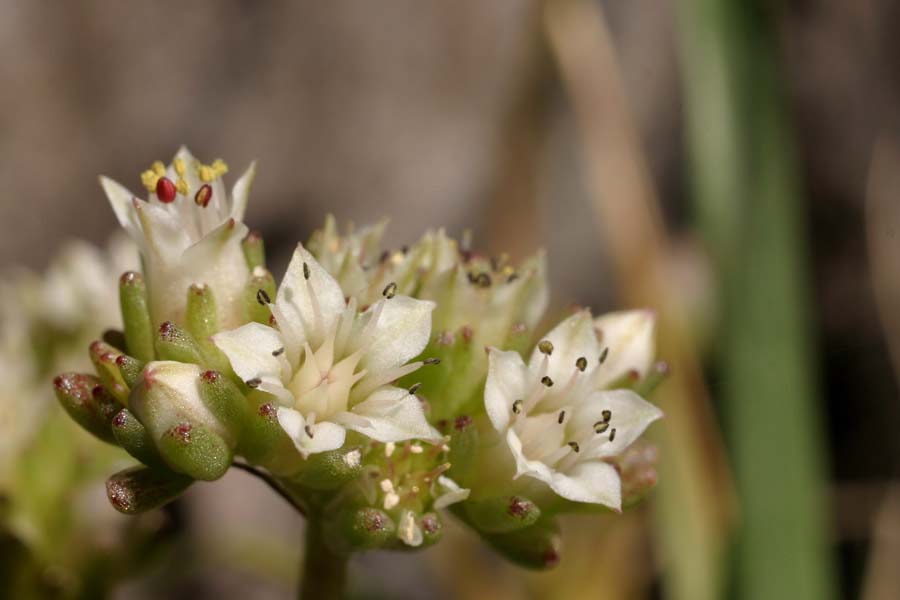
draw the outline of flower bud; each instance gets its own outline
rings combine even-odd
[[[192,483],[191,479],[168,472],[153,469],[145,467],[134,467],[122,471],[110,477],[106,483],[107,495],[114,508],[120,512],[132,515],[148,511],[164,505],[177,497]]]
[[[521,496],[503,496],[483,499],[470,499],[461,505],[465,511],[466,515],[473,526],[480,531],[490,533],[505,533],[521,529],[534,524],[541,515],[540,509],[530,500]]]
[[[201,346],[204,341],[218,331],[216,307],[211,288],[202,284],[193,284],[188,288],[186,308],[186,329]]]
[[[248,410],[247,402],[236,385],[229,379],[217,371],[208,370],[202,373],[199,382],[200,395],[205,405],[219,422],[237,437],[244,426]]]
[[[396,525],[391,517],[385,512],[379,509],[370,507],[344,509],[327,521],[325,526],[330,547],[333,551],[340,554],[344,554],[387,547],[396,542]]]
[[[544,518],[531,526],[508,533],[486,535],[485,538],[493,548],[503,555],[509,560],[525,568],[542,570],[555,567],[559,562],[562,543],[558,524],[554,519]]]
[[[119,293],[123,324],[128,353],[143,362],[148,362],[154,359],[154,334],[147,302],[146,288],[143,279],[140,274],[133,272],[126,272],[120,279]]]
[[[231,465],[233,455],[232,450],[223,437],[207,427],[186,422],[182,422],[168,429],[157,443],[160,453],[165,461],[172,469],[196,479],[208,481],[216,480],[222,477]]]
[[[154,442],[144,425],[127,409],[123,409],[112,419],[112,432],[118,444],[132,456],[145,465],[153,467],[166,467],[159,454]]]
[[[103,441],[114,443],[114,437],[112,433],[110,423],[113,417],[122,407],[109,393],[96,377],[86,374],[66,373],[56,377],[53,382],[56,395],[63,407],[70,416],[85,429]]]
[[[451,478],[462,486],[467,488],[471,485],[477,465],[479,438],[479,432],[472,419],[467,416],[462,416],[453,420],[453,429],[450,433],[449,450],[447,460],[452,465],[448,473]]]
[[[430,546],[438,542],[442,536],[443,530],[443,525],[442,520],[439,514],[434,512],[430,512],[423,515],[421,519],[421,526],[423,534],[423,540],[422,547]]]
[[[204,362],[201,348],[193,338],[182,328],[170,321],[165,321],[158,329],[155,340],[155,347],[157,355],[162,361],[176,361],[184,363],[202,364]]]
[[[101,341],[94,341],[89,348],[90,358],[103,386],[120,402],[125,404],[130,390],[125,383],[118,366],[117,359],[121,354],[117,349]]]
[[[250,231],[247,236],[243,239],[241,244],[246,262],[251,271],[258,267],[265,267],[265,251],[263,239],[260,233],[256,231]]]
[[[142,374],[144,366],[143,362],[130,356],[121,353],[116,359],[116,364],[123,381],[129,390],[139,384]]]

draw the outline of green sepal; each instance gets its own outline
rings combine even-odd
[[[324,491],[336,489],[348,482],[357,479],[362,472],[361,449],[352,447],[309,455],[302,468],[292,479],[296,483],[311,490]]]
[[[507,533],[528,527],[537,522],[541,514],[540,508],[527,498],[520,496],[504,496],[482,499],[471,499],[461,504],[472,526],[482,532],[489,533]]]
[[[157,442],[157,447],[163,459],[169,467],[192,478],[207,481],[217,480],[223,476],[230,466],[233,458],[232,450],[224,438],[203,425],[183,422],[168,429]]]
[[[232,435],[236,439],[240,439],[248,414],[248,402],[239,389],[229,378],[214,370],[208,370],[201,374],[199,384],[200,395],[205,405],[216,418]]]
[[[122,355],[119,350],[108,344],[99,340],[92,343],[89,347],[89,357],[101,382],[116,399],[123,404],[127,404],[130,389],[125,383],[116,360]]]
[[[270,272],[264,268],[259,266],[253,269],[251,277],[243,293],[243,301],[246,319],[253,322],[269,325],[272,314],[268,305],[276,299],[276,287],[274,278]]]
[[[139,466],[123,470],[111,476],[107,481],[106,486],[108,499],[115,509],[125,514],[133,515],[157,508],[175,499],[192,483],[192,479],[170,472]]]
[[[145,465],[164,469],[165,463],[160,456],[149,433],[142,423],[127,409],[121,409],[112,420],[112,432],[118,444],[132,456]]]
[[[126,272],[120,279],[119,290],[120,304],[128,353],[143,362],[153,361],[154,356],[154,330],[151,320],[147,300],[146,286],[141,275],[135,272]]]
[[[105,442],[115,443],[115,439],[111,430],[111,422],[114,416],[122,407],[110,393],[104,388],[99,379],[91,375],[74,373],[64,373],[54,379],[54,388],[56,396],[68,414],[80,425],[86,430]]]
[[[396,540],[396,525],[389,515],[383,511],[372,507],[362,507],[339,511],[333,518],[327,520],[325,524],[326,538],[332,551],[339,554],[349,554],[356,552],[381,548],[392,545]]]
[[[241,244],[245,259],[248,266],[251,271],[258,267],[265,267],[265,250],[263,238],[259,232],[255,231],[250,231],[247,236],[243,239]]]
[[[201,343],[218,331],[218,321],[215,300],[210,287],[202,284],[193,284],[188,288],[186,308],[186,329],[200,345]]]
[[[304,461],[297,451],[292,441],[277,421],[277,408],[267,400],[271,398],[261,392],[251,392],[247,397],[248,409],[236,452],[245,458],[249,463],[263,466],[274,475],[283,477],[292,475],[302,468]]]
[[[467,416],[462,416],[452,420],[452,429],[449,433],[450,437],[448,444],[450,449],[446,460],[452,465],[447,474],[453,480],[463,487],[471,487],[477,467],[479,440],[479,431],[473,420]]]
[[[125,354],[120,354],[116,359],[116,365],[123,382],[130,389],[134,388],[140,381],[145,363],[135,358]]]
[[[199,345],[189,333],[171,321],[165,321],[158,329],[155,339],[155,347],[157,355],[160,360],[167,360],[200,365],[204,364],[202,351]]]
[[[552,568],[559,563],[562,543],[558,522],[554,519],[545,517],[529,527],[508,533],[500,534],[484,534],[484,539],[497,551],[509,560],[525,568],[540,570]]]

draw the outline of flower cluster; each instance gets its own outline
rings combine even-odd
[[[262,240],[242,223],[255,168],[252,164],[228,194],[222,180],[229,168],[220,159],[204,165],[182,147],[168,168],[158,161],[140,176],[150,196],[142,201],[108,178],[100,181],[121,224],[140,249],[143,269],[124,272],[119,281],[122,329],[90,344],[95,373],[65,373],[55,380],[57,396],[72,417],[96,436],[120,446],[142,464],[110,477],[108,498],[122,512],[137,513],[165,504],[197,480],[216,480],[233,465],[255,472],[283,493],[324,535],[331,552],[344,555],[373,548],[423,547],[440,539],[442,509],[449,509],[505,556],[529,567],[553,565],[560,549],[556,515],[591,505],[615,510],[639,499],[655,483],[654,448],[634,442],[662,412],[643,398],[665,371],[655,360],[654,315],[643,310],[596,317],[580,309],[540,337],[541,322],[548,303],[545,260],[541,252],[520,263],[480,254],[441,231],[429,231],[408,248],[383,248],[385,223],[340,234],[332,217],[305,245],[298,245],[279,285],[266,268]]]

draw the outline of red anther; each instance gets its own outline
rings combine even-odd
[[[473,329],[469,326],[464,326],[461,331],[463,338],[465,342],[470,342],[474,335]]]
[[[174,183],[169,179],[165,177],[161,177],[157,182],[156,187],[156,192],[158,199],[162,202],[167,204],[174,201],[177,193],[177,189]]]
[[[517,518],[523,519],[532,511],[533,505],[529,502],[515,496],[511,500],[508,510],[509,514]]]
[[[197,205],[202,207],[206,207],[209,203],[211,199],[212,195],[212,187],[208,184],[203,184],[196,193],[194,200]]]

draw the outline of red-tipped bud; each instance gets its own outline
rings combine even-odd
[[[174,183],[169,179],[165,177],[161,177],[157,182],[156,187],[156,193],[159,200],[164,203],[170,203],[175,200],[177,189]]]

